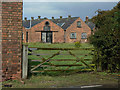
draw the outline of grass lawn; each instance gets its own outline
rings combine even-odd
[[[42,43],[30,43],[29,42],[28,47],[33,47],[46,48],[75,48],[75,47],[74,43],[60,43],[56,44]],[[80,48],[93,48],[93,45],[92,45],[88,43],[82,43]]]
[[[113,88],[113,85],[115,89],[116,88],[118,87],[118,78],[117,76],[109,75],[108,74],[104,72],[99,72],[101,73],[79,73],[67,75],[61,74],[63,75],[57,76],[51,76],[45,75],[47,76],[39,75],[30,77],[30,79],[28,79],[24,80],[25,84],[23,84],[19,81],[16,80],[3,82],[3,85],[12,85],[12,88],[64,88],[77,87],[89,85],[108,85],[107,89],[108,88]]]

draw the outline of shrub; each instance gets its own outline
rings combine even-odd
[[[90,41],[94,46],[95,47],[94,62],[95,63],[97,67],[101,67],[102,70],[113,72],[118,71],[120,71],[120,32],[119,34],[120,28],[119,30],[120,26],[120,8],[116,8],[119,7],[120,7],[120,3],[118,3],[118,5],[113,9],[109,11],[98,11],[98,15],[92,18],[94,22],[96,25],[97,30],[94,35],[93,34],[90,38]]]
[[[75,42],[75,47],[78,48],[82,45],[81,44],[80,42]]]

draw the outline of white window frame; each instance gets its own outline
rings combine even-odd
[[[76,33],[77,32],[71,32],[70,35],[70,39],[76,39]],[[75,36],[73,38],[72,34],[74,34]]]
[[[77,22],[77,27],[81,28],[81,21],[77,21]],[[78,24],[79,22],[80,24],[79,26]]]
[[[87,33],[85,32],[84,31],[81,35],[81,39],[87,39]],[[84,35],[84,36],[83,37],[83,35]]]

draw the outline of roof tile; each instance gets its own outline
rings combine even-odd
[[[70,17],[72,18],[68,18],[56,19],[50,19],[50,20],[65,30],[77,19],[80,17]],[[36,19],[34,20],[27,20],[25,21],[24,19],[23,24],[23,26],[26,28],[30,28],[30,21],[31,23],[31,27],[32,27],[37,24],[42,22],[44,19]]]

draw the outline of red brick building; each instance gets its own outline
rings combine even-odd
[[[38,19],[34,19],[34,17],[31,17],[31,20],[27,20],[27,19],[26,17],[24,21],[23,22],[23,41],[26,42],[37,42],[54,43],[70,43],[78,41],[85,42],[87,42],[87,38],[91,35],[91,28],[83,21],[82,20],[80,17],[71,17],[69,14],[68,18],[62,18],[62,16],[59,17],[61,18],[56,19],[55,20],[53,16],[52,19],[42,18],[39,16],[38,15]]]

